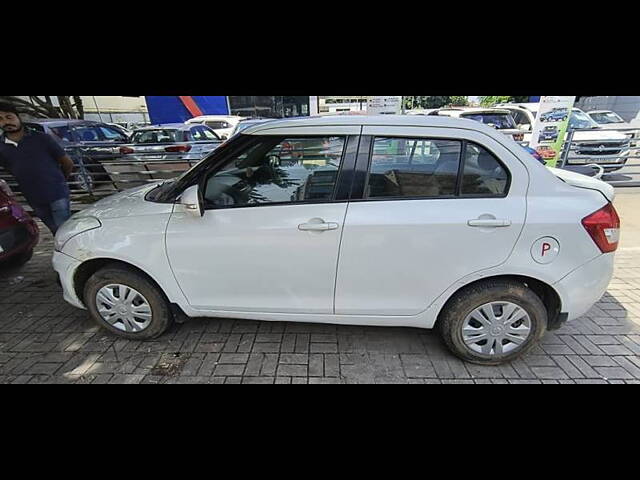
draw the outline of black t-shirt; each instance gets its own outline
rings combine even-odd
[[[0,165],[8,170],[16,179],[23,194],[29,203],[43,205],[61,199],[69,197],[69,188],[58,160],[66,154],[64,150],[53,137],[45,133],[31,131],[27,131],[17,147],[12,143],[6,143],[4,136],[0,137]]]

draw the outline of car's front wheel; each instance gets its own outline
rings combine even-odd
[[[511,360],[523,354],[533,347],[546,331],[547,323],[547,310],[537,294],[523,283],[510,280],[488,280],[461,290],[448,302],[439,319],[440,332],[448,348],[456,355],[466,361],[487,365],[497,365]]]
[[[84,297],[85,303],[93,318],[100,326],[121,337],[137,340],[145,340],[157,337],[167,330],[173,321],[173,317],[168,302],[163,293],[156,284],[140,273],[120,266],[107,266],[97,272],[89,278],[84,289]]]

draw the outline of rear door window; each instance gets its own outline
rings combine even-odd
[[[508,172],[502,163],[490,152],[482,146],[469,142],[466,146],[462,186],[461,191],[462,195],[477,196],[502,196],[506,195],[509,182],[509,176]]]
[[[365,194],[367,198],[396,197],[443,197],[455,195],[461,151],[461,141],[418,138],[395,138],[375,137],[369,175]]]

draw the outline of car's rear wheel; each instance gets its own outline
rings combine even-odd
[[[95,321],[102,327],[119,336],[130,339],[141,340],[151,339],[160,335],[168,329],[172,323],[173,317],[168,302],[163,293],[156,284],[140,273],[120,266],[107,266],[90,277],[84,288],[84,297],[85,303]]]
[[[511,360],[529,351],[547,330],[547,314],[545,306],[537,295],[523,283],[510,280],[487,280],[464,289],[456,294],[446,305],[439,320],[440,331],[447,346],[455,355],[469,362],[487,365],[497,365]]]

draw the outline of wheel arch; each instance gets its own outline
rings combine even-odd
[[[99,270],[107,266],[119,266],[136,272],[144,277],[156,286],[169,303],[172,303],[168,298],[165,288],[153,277],[139,267],[131,263],[117,259],[103,257],[105,258],[95,258],[86,261],[76,268],[73,279],[73,287],[76,295],[84,304],[84,288],[89,278]]]
[[[557,291],[548,283],[538,279],[524,275],[507,274],[484,277],[468,283],[455,290],[448,298],[439,310],[434,327],[439,323],[441,315],[445,311],[452,299],[465,290],[487,281],[504,280],[514,281],[523,284],[534,292],[541,300],[547,310],[548,320],[547,330],[553,330],[559,328],[563,316],[561,314],[562,305],[561,298]]]

